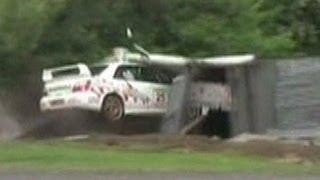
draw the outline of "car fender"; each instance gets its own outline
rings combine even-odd
[[[124,103],[124,107],[126,106],[125,101],[124,93],[123,89],[126,88],[118,85],[120,84],[113,82],[115,81],[107,81],[103,82],[97,86],[94,87],[94,91],[98,97],[99,99],[99,105],[100,109],[102,108],[103,104],[104,101],[107,96],[111,95],[115,95],[121,98],[122,102]]]

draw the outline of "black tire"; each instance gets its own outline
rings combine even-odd
[[[107,95],[104,100],[101,112],[102,114],[103,119],[107,122],[108,126],[112,128],[111,129],[112,131],[116,131],[116,133],[121,133],[123,132],[124,120],[124,105],[122,100],[119,96],[115,95]]]

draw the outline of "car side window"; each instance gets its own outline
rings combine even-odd
[[[121,79],[129,80],[134,81],[140,81],[154,83],[166,84],[170,84],[172,82],[172,78],[164,72],[156,68],[144,66],[120,66],[116,71],[114,78]]]
[[[115,76],[114,74],[114,78],[121,79],[129,80],[133,81],[137,80],[136,81],[140,79],[139,76],[140,78],[140,67],[134,66],[120,66],[116,71]]]
[[[168,73],[165,72],[161,70],[158,70],[155,74],[157,79],[159,83],[166,84],[171,84],[172,82],[172,76]]]
[[[155,75],[154,69],[153,69],[149,67],[142,67],[141,72],[141,81],[149,82],[154,83],[158,83],[158,82]]]
[[[143,81],[146,81],[154,83],[167,84],[171,83],[171,79],[170,76],[169,76],[159,69],[151,67],[143,67],[141,72],[141,76]]]

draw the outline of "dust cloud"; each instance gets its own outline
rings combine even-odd
[[[10,111],[6,108],[5,107],[2,101],[0,99],[0,141],[9,141],[19,137],[22,132],[21,126],[20,125],[14,116],[12,112],[11,114]]]

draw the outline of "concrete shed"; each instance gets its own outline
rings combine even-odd
[[[263,133],[272,132],[283,133],[295,136],[320,136],[320,59],[320,58],[298,58],[296,59],[268,60],[257,60],[252,63],[242,63],[234,65],[229,65],[211,66],[207,68],[199,67],[191,67],[188,73],[185,74],[184,80],[179,81],[174,84],[171,96],[171,101],[167,115],[164,121],[162,131],[165,133],[181,133],[181,130],[189,123],[186,117],[186,113],[189,106],[196,102],[190,100],[190,90],[196,82],[205,81],[212,84],[219,83],[225,84],[231,88],[232,106],[230,111],[223,111],[226,115],[222,118],[213,113],[212,117],[206,120],[207,122],[214,121],[213,125],[209,123],[204,123],[200,128],[208,128],[205,126],[214,126],[224,133],[214,130],[209,134],[203,130],[197,131],[197,133],[211,135],[217,135],[225,137],[229,137],[246,132],[257,133]],[[204,75],[206,79],[199,79],[197,74]],[[211,106],[213,110],[218,108]],[[197,101],[203,105],[207,104]],[[217,77],[218,81],[213,77]],[[214,99],[209,100],[214,102]]]
[[[190,106],[196,106],[206,110],[207,119],[204,120],[201,125],[197,127],[197,133],[209,135],[216,135],[224,137],[228,137],[245,132],[261,133],[266,131],[267,129],[275,126],[275,111],[274,107],[275,101],[274,96],[275,92],[274,89],[275,85],[276,69],[273,63],[265,63],[256,59],[249,61],[235,61],[231,58],[226,58],[222,61],[223,57],[218,58],[221,62],[213,65],[198,65],[190,66],[182,79],[174,83],[171,94],[168,113],[163,123],[162,132],[171,134],[180,133],[190,123],[190,119],[187,117],[187,113],[190,112]],[[232,101],[229,107],[217,106],[217,99],[225,94],[217,91],[215,87],[223,85],[229,88]],[[195,99],[192,89],[202,83],[202,91],[209,91],[216,95],[205,98],[198,97]],[[246,56],[234,56],[235,59]]]

